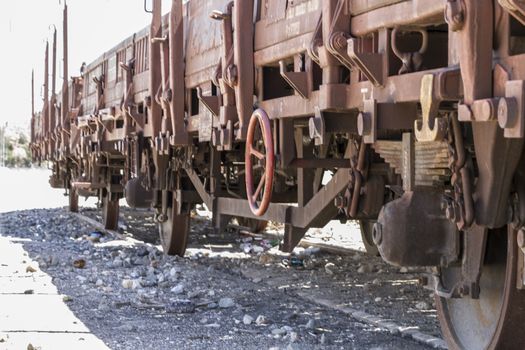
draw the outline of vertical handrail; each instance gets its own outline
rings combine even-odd
[[[170,110],[171,112],[173,136],[173,143],[176,145],[184,145],[188,144],[188,137],[185,124],[185,89],[184,34],[184,22],[183,5],[180,0],[172,0],[172,5],[169,17],[169,76],[171,92]]]
[[[160,43],[154,38],[159,38],[162,34],[161,0],[153,0],[152,19],[149,38],[149,68],[150,72],[149,77],[149,100],[148,98],[149,115],[152,129],[152,133],[156,138],[161,131],[161,123],[162,113],[161,106],[155,98],[156,93],[161,85],[161,80]]]
[[[68,67],[68,11],[67,4],[64,4],[63,17],[63,76],[61,110],[61,120],[62,128],[69,132],[70,131],[69,110],[69,97],[68,74],[69,76]]]
[[[44,137],[47,137],[49,124],[48,117],[48,110],[49,100],[48,102],[49,95],[48,91],[49,81],[49,66],[48,68],[49,62],[49,44],[47,40],[46,42],[45,57],[44,78],[44,98],[43,119],[43,123],[42,123],[44,130]]]

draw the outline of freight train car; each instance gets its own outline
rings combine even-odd
[[[48,82],[49,53],[46,49],[44,108],[31,118],[33,160],[52,162],[51,186],[68,190],[71,210],[77,210],[79,195],[99,196],[106,228],[114,228],[118,221],[118,199],[125,197],[131,207],[153,207],[165,253],[184,255],[188,236],[191,208],[202,202],[212,211],[214,228],[221,231],[233,217],[258,230],[269,220],[285,224],[281,249],[290,253],[310,227],[322,227],[332,220],[360,220],[365,243],[371,252],[376,248],[387,262],[399,266],[426,266],[431,272],[421,280],[435,292],[438,313],[447,342],[455,349],[525,349],[525,332],[518,331],[525,321],[525,151],[525,5],[519,0],[214,0],[173,1],[170,13],[161,17],[161,0],[152,0],[152,25],[134,34],[83,68],[81,76],[67,80],[67,10],[64,17],[64,78],[61,93],[55,93],[56,53],[53,49],[52,82]]]

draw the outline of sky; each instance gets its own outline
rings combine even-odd
[[[28,127],[31,115],[31,70],[35,69],[35,109],[40,111],[43,95],[45,41],[49,39],[50,51],[50,75],[51,73],[51,53],[54,24],[57,29],[57,93],[62,85],[62,18],[64,0],[18,0],[14,1],[3,1],[0,13],[0,95],[1,101],[0,126],[8,122],[9,126]],[[133,33],[150,24],[151,14],[144,12],[144,0],[68,0],[69,17],[69,76],[78,75],[80,66],[84,62],[89,63]],[[163,0],[163,13],[169,12],[170,0]],[[151,0],[146,0],[149,9],[151,6]]]

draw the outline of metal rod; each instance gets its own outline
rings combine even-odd
[[[68,11],[67,4],[64,4],[63,17],[63,74],[62,97],[61,120],[63,128],[65,128],[68,132],[70,129],[70,123],[68,119],[69,109],[69,101],[68,78],[69,74],[68,69]]]

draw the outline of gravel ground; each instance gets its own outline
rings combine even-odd
[[[0,235],[31,239],[24,243],[24,248],[46,273],[50,275],[71,310],[98,337],[113,349],[394,349],[425,349],[424,345],[358,321],[344,313],[310,301],[317,299],[332,299],[342,306],[347,306],[392,320],[401,325],[420,329],[429,334],[440,336],[432,298],[427,291],[417,287],[417,271],[387,267],[379,258],[369,257],[359,252],[343,256],[326,254],[314,249],[297,249],[294,256],[280,254],[274,246],[277,242],[257,237],[243,237],[234,232],[220,236],[212,236],[207,219],[195,215],[192,221],[190,246],[185,258],[163,256],[157,245],[156,228],[147,212],[134,212],[124,209],[121,218],[121,229],[126,235],[125,239],[95,232],[94,228],[63,209],[40,209],[0,214]],[[85,215],[98,216],[97,211],[85,210]]]

